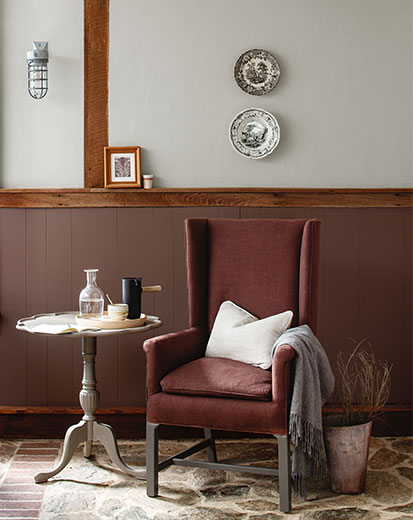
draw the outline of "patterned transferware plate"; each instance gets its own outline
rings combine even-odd
[[[262,109],[255,108],[251,108],[243,111],[236,115],[231,123],[229,133],[230,140],[235,150],[245,157],[253,159],[258,159],[266,157],[275,149],[279,142],[280,138],[280,129],[276,118],[270,113]]]
[[[246,52],[239,57],[234,68],[234,76],[236,81],[240,88],[249,94],[254,95],[261,95],[266,94],[273,90],[279,81],[280,73],[280,67],[275,57],[267,51],[259,49],[253,49]]]

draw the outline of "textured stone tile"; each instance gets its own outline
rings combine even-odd
[[[305,502],[301,507],[306,510],[313,509],[316,507],[329,508],[351,507],[368,508],[371,504],[378,505],[368,495],[364,493],[357,495],[344,495],[333,493],[327,497],[314,498],[313,496],[309,497],[312,500],[309,502]]]
[[[273,501],[257,499],[253,499],[245,501],[239,501],[235,504],[244,510],[255,512],[268,511],[272,512],[273,511],[279,509],[279,505],[278,501]]]
[[[6,441],[2,441],[0,444],[0,463],[5,464],[3,463],[8,463],[17,450],[18,448],[18,444]]]
[[[219,486],[204,488],[200,490],[202,494],[207,500],[216,499],[232,499],[243,496],[244,497],[248,495],[250,491],[250,487],[245,485],[222,485],[224,486]]]
[[[244,513],[225,508],[216,508],[196,507],[187,512],[185,511],[180,512],[179,517],[178,515],[179,520],[246,520],[248,516]],[[153,520],[160,520],[156,516]]]
[[[366,485],[366,493],[377,502],[386,505],[386,504],[391,505],[399,503],[404,503],[412,498],[412,490],[401,483],[399,479],[389,473],[381,471],[368,471]]]
[[[116,520],[149,520],[149,518],[145,511],[141,507],[137,506],[129,506],[131,507],[126,507],[120,511],[114,516],[110,517]]]
[[[381,437],[371,437],[370,440],[369,446],[371,451],[374,451],[386,445],[386,439],[385,439]]]
[[[251,495],[254,495],[265,498],[275,497],[278,499],[279,494],[278,493],[278,482],[274,479],[264,481],[254,482],[250,483]]]
[[[159,497],[155,499],[146,496],[146,483],[123,473],[114,467],[102,446],[98,442],[93,449],[94,454],[89,461],[83,457],[81,445],[67,467],[49,482],[41,485],[35,485],[32,478],[21,476],[12,479],[6,475],[0,490],[7,493],[46,490],[39,516],[39,520],[207,520],[305,520],[309,519],[320,520],[392,520],[413,518],[411,450],[411,438],[376,439],[372,438],[370,453],[376,469],[369,471],[366,492],[359,495],[338,495],[329,491],[328,480],[311,482],[309,489],[309,498],[313,501],[304,501],[292,495],[292,512],[287,515],[279,512],[278,479],[264,476],[248,475],[244,473],[205,470],[172,466],[160,473]],[[221,460],[271,467],[276,466],[277,441],[243,440],[237,441],[218,441],[218,455]],[[121,456],[131,466],[141,465],[145,455],[145,442],[119,441]],[[162,457],[167,457],[198,441],[162,441]],[[10,441],[6,443],[10,454],[20,446],[24,449],[36,449],[21,442]],[[206,452],[195,454],[196,458],[206,458]],[[9,468],[10,455],[2,466]],[[48,449],[57,448],[44,442]],[[0,441],[0,454],[5,443]],[[383,471],[386,467],[391,467],[391,471]],[[69,503],[72,496],[74,504]]]
[[[167,458],[183,450],[200,441],[202,439],[196,439],[192,440],[184,441],[169,440],[167,441],[163,440],[159,441],[159,452],[161,457]],[[200,456],[201,452],[196,456]]]
[[[272,460],[274,461],[274,467],[277,467],[277,444],[275,440],[270,442],[255,443],[241,442],[229,442],[217,445],[217,455],[220,462],[225,462],[230,461],[233,463],[243,463],[259,461]]]
[[[402,476],[411,480],[413,480],[413,468],[409,467],[400,467],[396,468],[397,472]]]
[[[389,468],[395,465],[404,461],[407,457],[407,455],[402,453],[387,449],[388,448],[381,448],[371,457],[368,464],[371,469],[384,469]]]
[[[408,454],[413,454],[413,438],[405,438],[401,440],[396,440],[392,442],[392,446],[395,450]]]
[[[80,492],[74,493],[70,491],[67,491],[48,496],[47,499],[43,505],[42,510],[55,513],[73,513],[83,511],[93,511],[95,507],[95,498],[92,493]]]
[[[337,494],[333,493],[330,488],[329,479],[327,478],[323,478],[325,479],[311,480],[308,485],[307,496],[309,500],[317,500],[329,498],[337,498]]]
[[[213,470],[207,470],[194,468],[192,471],[188,472],[188,483],[195,487],[199,487],[209,485],[213,485],[220,484],[226,481],[227,477],[227,472],[223,471]],[[183,467],[179,469],[184,469]]]
[[[189,506],[197,504],[200,500],[200,496],[193,490],[189,488],[185,487],[179,487],[175,485],[159,485],[159,497],[155,500],[145,496],[145,500],[147,500],[149,504],[154,506],[161,501],[166,502],[170,505]],[[145,492],[143,488],[139,495],[142,496]],[[131,497],[133,492],[138,490],[133,490],[129,496]]]
[[[113,516],[121,510],[124,506],[124,502],[117,498],[104,498],[98,505],[96,510],[97,514],[101,517],[113,518]]]
[[[357,507],[352,508],[346,507],[347,508],[333,509],[327,509],[319,511],[305,513],[301,518],[304,520],[357,520],[361,519],[368,520],[372,520],[379,519],[381,515],[377,512],[372,512],[366,509],[356,508]]]
[[[191,475],[192,471],[187,468],[173,465],[162,471],[159,475],[160,481],[164,481],[166,482],[173,481],[178,483],[182,483],[186,481],[189,476]]]
[[[270,513],[264,513],[266,514],[252,515],[248,516],[249,520],[282,520],[286,518],[286,516],[280,514]],[[290,515],[287,516],[290,518]]]
[[[413,513],[413,502],[405,504],[390,507],[386,509],[385,510],[385,511],[396,512],[409,513]]]

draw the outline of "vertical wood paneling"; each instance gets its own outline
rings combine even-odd
[[[118,291],[117,299],[121,302],[121,281],[122,277],[134,276],[141,277],[143,285],[154,285],[154,210],[150,208],[119,208],[118,213],[118,271],[117,275]],[[135,334],[118,337],[119,351],[119,366],[118,370],[119,386],[119,401],[126,406],[145,406],[145,359],[142,344],[145,339],[152,336],[152,332],[142,334]],[[160,298],[158,293],[143,293],[141,298],[142,312],[146,314],[154,314],[154,298]]]
[[[174,221],[171,217],[173,210],[166,208],[155,208],[154,213],[154,283],[162,285],[162,293],[155,299],[154,314],[161,317],[163,324],[161,328],[156,329],[155,333],[163,334],[174,331],[174,313],[173,309],[174,297],[174,273],[175,269],[174,260]]]
[[[89,268],[98,268],[97,283],[104,293],[117,294],[118,287],[117,270],[117,209],[111,208],[103,209],[74,209],[72,217],[72,268],[73,272],[72,293],[72,306],[78,310],[78,298],[80,292],[86,284],[86,276],[83,270]],[[102,406],[118,406],[118,350],[116,336],[98,339],[96,365],[96,371]],[[82,367],[79,348],[79,357],[74,357],[73,373],[74,377],[74,388],[80,389]]]
[[[46,312],[47,304],[47,273],[46,268],[47,264],[46,223],[46,209],[34,209],[26,213],[26,265],[27,287],[27,316]],[[27,401],[29,406],[41,405],[47,401],[47,341],[46,337],[27,334]]]
[[[306,214],[306,210],[303,208],[240,208],[240,218],[247,219],[257,219],[261,218],[276,219],[298,219],[305,218]]]
[[[405,222],[404,233],[404,305],[403,314],[401,318],[401,324],[403,327],[403,348],[402,352],[403,362],[403,369],[402,378],[403,382],[402,395],[402,402],[408,403],[412,401],[412,395],[413,391],[412,384],[413,362],[413,308],[412,302],[413,296],[413,278],[412,274],[413,266],[413,210],[409,209],[404,211],[404,220]]]
[[[72,249],[71,238],[72,234],[71,225],[72,209],[48,209],[46,215],[46,238],[47,258],[46,262],[47,280],[47,290],[46,294],[47,300],[47,312],[66,311],[72,309]],[[71,406],[77,403],[73,396],[73,377],[72,373],[73,361],[72,344],[80,341],[64,337],[47,337],[47,363],[48,405]]]
[[[240,208],[236,207],[222,207],[220,208],[219,209],[219,218],[238,219],[240,218]]]
[[[403,327],[402,323],[404,291],[403,286],[404,262],[404,216],[402,210],[396,209],[362,209],[360,236],[361,243],[360,254],[360,336],[368,338],[377,357],[381,359],[389,359],[393,364],[393,373],[391,395],[392,402],[400,402],[402,398],[402,377],[404,361],[402,354],[403,348]]]
[[[335,372],[337,353],[341,350],[348,353],[355,347],[349,338],[359,338],[359,246],[360,242],[359,231],[359,210],[349,211],[342,209],[326,209],[324,221],[322,223],[321,234],[324,247],[321,258],[321,281],[320,288],[321,294],[320,318],[321,332],[320,337],[327,353],[334,372]]]
[[[261,210],[260,208],[241,207],[243,208],[240,208],[240,218],[243,219],[251,219],[260,218]]]
[[[1,315],[0,320],[0,353],[1,357],[0,370],[0,397],[2,405],[27,405],[26,391],[27,387],[27,359],[26,334],[16,330],[15,326],[18,319],[26,316],[26,228],[26,209],[0,209],[0,309]]]
[[[259,218],[284,219],[301,219],[306,217],[305,209],[301,208],[261,208],[259,211]]]
[[[320,301],[320,337],[334,366],[338,350],[350,351],[353,346],[347,339],[368,337],[378,357],[393,363],[392,402],[411,402],[412,325],[412,211],[407,209],[184,208],[95,209],[0,209],[0,403],[4,405],[34,405],[77,406],[82,374],[80,341],[62,337],[44,339],[16,331],[15,323],[18,318],[36,313],[77,309],[79,292],[85,285],[84,267],[99,267],[98,285],[117,300],[121,300],[121,277],[126,276],[142,276],[144,285],[159,283],[164,287],[162,293],[142,295],[142,311],[159,315],[165,324],[151,333],[155,335],[186,328],[188,324],[183,221],[188,217],[247,218],[319,218],[322,222]],[[145,401],[144,386],[145,363],[141,345],[146,336],[132,335],[119,338],[100,339],[98,343],[97,374],[102,406],[143,406]]]

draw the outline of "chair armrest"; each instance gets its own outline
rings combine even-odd
[[[291,362],[296,354],[294,350],[289,344],[283,344],[277,348],[274,354],[272,368],[272,401],[277,402],[280,408],[284,408],[285,412],[288,413],[289,404],[289,400],[291,393],[292,369]]]
[[[167,334],[146,340],[143,345],[146,356],[146,382],[147,396],[161,391],[160,381],[166,374],[177,367],[204,356],[207,339],[207,333],[199,328],[191,328],[183,331]]]

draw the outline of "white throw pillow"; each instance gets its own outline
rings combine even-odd
[[[291,324],[293,312],[289,310],[260,320],[245,310],[230,301],[223,301],[217,313],[205,353],[205,357],[219,357],[233,359],[265,369],[269,368],[272,364],[271,354],[274,343]]]

